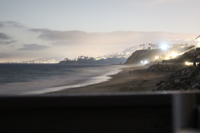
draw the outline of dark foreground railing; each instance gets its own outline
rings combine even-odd
[[[32,133],[41,132],[45,133],[50,132],[55,133],[59,132],[72,133],[78,132],[97,133],[125,133],[129,132],[150,133],[161,133],[178,132],[182,133],[189,132],[198,132],[200,126],[199,121],[200,119],[198,106],[200,103],[200,94],[196,92],[189,93],[169,92],[164,92],[160,93],[134,93],[90,94],[52,95],[24,96],[0,96],[0,132],[19,132]]]

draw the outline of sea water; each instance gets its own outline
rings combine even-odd
[[[16,95],[39,94],[43,94],[45,93],[58,91],[68,89],[73,89],[73,88],[85,86],[106,81],[112,78],[108,75],[112,75],[115,74],[121,71],[122,66],[118,65],[72,65],[50,64],[0,64],[0,95]]]

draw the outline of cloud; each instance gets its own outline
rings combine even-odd
[[[12,54],[4,53],[0,53],[0,57],[1,59],[4,58],[10,58],[16,56],[16,54]]]
[[[7,45],[12,44],[18,42],[14,40],[13,41],[11,37],[4,33],[0,33],[0,45]]]
[[[7,58],[12,56],[9,54],[0,53],[0,58]]]
[[[4,24],[0,23],[0,27],[4,27]]]
[[[18,41],[12,40],[8,40],[10,41],[4,40],[2,41],[0,41],[0,45],[9,45],[17,42]]]
[[[153,0],[149,3],[153,5],[162,4],[173,2],[182,2],[187,0]]]
[[[22,28],[26,28],[24,25],[18,22],[12,21],[0,21],[0,27],[11,27]]]
[[[48,49],[49,47],[44,45],[32,44],[25,44],[22,46],[24,47],[17,50],[23,50],[34,51],[38,51]]]
[[[1,62],[5,62],[16,61],[21,58],[28,57],[26,54],[22,53],[18,53],[14,52],[10,53],[6,53],[2,52],[1,54],[0,52],[0,60]]]
[[[52,42],[52,45],[65,45],[69,46],[74,45],[81,45],[86,46],[84,45],[97,46],[106,46],[104,47],[110,46],[123,45],[127,44],[131,45],[149,42],[150,41],[158,42],[160,41],[164,41],[170,39],[177,39],[194,38],[197,36],[193,34],[181,34],[177,33],[159,32],[144,32],[124,31],[111,32],[103,33],[89,33],[82,31],[56,31],[45,29],[31,29],[32,32],[40,33],[39,34],[38,38]]]
[[[98,33],[89,33],[82,31],[56,31],[45,29],[31,29],[31,31],[36,32],[41,34],[37,37],[44,40],[52,41],[55,43],[53,44],[58,44],[60,42],[65,45],[78,44],[93,44],[91,45],[98,44],[117,44],[126,43],[129,39],[130,41],[130,36],[135,35],[132,35],[136,33],[132,32],[116,32]]]
[[[191,2],[188,0],[132,0],[134,1],[130,0],[129,3],[130,1],[130,5],[135,5],[148,6],[152,6],[161,5],[169,3],[183,2],[187,1]]]
[[[0,33],[0,39],[3,40],[7,40],[11,39],[9,36],[4,33]]]
[[[47,40],[74,40],[74,42],[77,38],[81,39],[82,38],[86,38],[88,35],[89,34],[83,31],[56,31],[45,29],[29,29],[34,32],[39,32],[43,34],[40,34],[39,38]]]

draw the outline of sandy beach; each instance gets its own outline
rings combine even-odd
[[[57,94],[76,93],[99,93],[114,92],[112,93],[119,92],[130,92],[147,91],[151,91],[156,88],[156,83],[157,83],[161,80],[165,79],[166,78],[169,76],[169,73],[151,73],[146,71],[146,70],[149,66],[125,66],[122,69],[122,71],[115,75],[111,75],[112,79],[111,79],[108,81],[96,84],[86,86],[82,87],[68,89],[60,91],[49,93],[52,94]],[[129,72],[131,69],[131,75]]]

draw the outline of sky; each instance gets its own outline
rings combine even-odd
[[[15,61],[23,61],[41,58],[54,57],[67,58],[74,58],[81,55],[94,56],[120,51],[129,47],[143,43],[154,42],[164,42],[175,39],[179,39],[183,40],[188,39],[194,39],[200,34],[198,26],[200,22],[198,15],[200,12],[200,0],[33,0],[0,0],[0,62]]]

